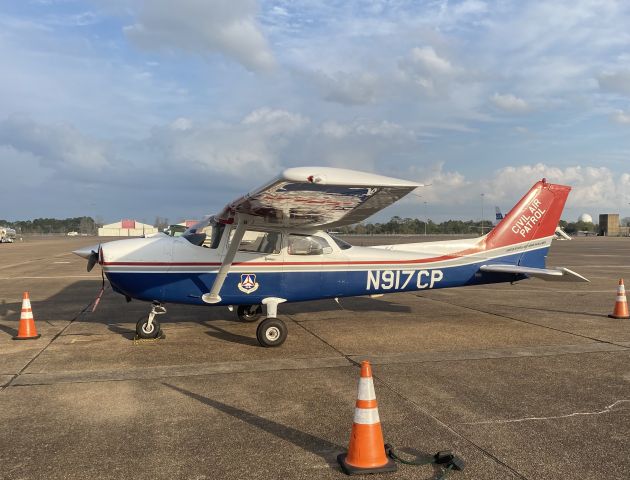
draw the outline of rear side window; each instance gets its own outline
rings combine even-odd
[[[325,253],[330,253],[331,249],[330,245],[324,238],[313,235],[289,235],[288,252],[291,255],[321,255]]]

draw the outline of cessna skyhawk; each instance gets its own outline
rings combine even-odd
[[[546,268],[545,259],[571,187],[538,181],[491,232],[480,238],[369,247],[354,246],[324,231],[362,221],[419,187],[418,183],[363,172],[327,167],[289,168],[269,183],[228,204],[222,211],[189,229],[179,238],[160,233],[149,237],[115,241],[73,252],[88,259],[88,272],[98,261],[115,291],[127,297],[152,302],[153,306],[147,319],[141,319],[136,326],[137,335],[146,339],[159,336],[160,328],[155,316],[165,312],[164,303],[174,303],[213,306],[237,306],[238,317],[244,321],[255,321],[265,317],[257,327],[257,339],[263,347],[281,346],[287,336],[287,326],[277,316],[278,306],[286,302],[369,295],[515,281],[533,277],[549,280],[589,281],[567,268]]]

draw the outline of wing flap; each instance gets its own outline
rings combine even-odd
[[[357,171],[327,167],[301,167],[288,169],[270,183],[236,200],[227,206],[218,217],[226,220],[238,213],[253,217],[254,223],[286,227],[329,228],[358,223],[390,205],[421,185],[413,182]]]
[[[580,282],[589,282],[589,280],[577,273],[565,267],[558,267],[550,269],[527,267],[515,265],[510,265],[493,264],[489,265],[484,265],[480,266],[480,271],[487,272],[520,274],[541,279],[547,281]]]

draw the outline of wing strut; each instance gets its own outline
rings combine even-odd
[[[202,299],[205,303],[214,304],[221,302],[220,291],[228,274],[236,253],[246,230],[248,222],[242,215],[237,214],[237,225],[235,231],[214,282],[209,293],[203,294]],[[229,235],[228,231],[225,235]]]

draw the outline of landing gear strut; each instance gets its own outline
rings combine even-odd
[[[166,308],[158,302],[154,302],[147,319],[140,319],[136,325],[136,333],[139,338],[150,339],[158,338],[161,334],[160,324],[155,318],[156,315],[166,314]]]

